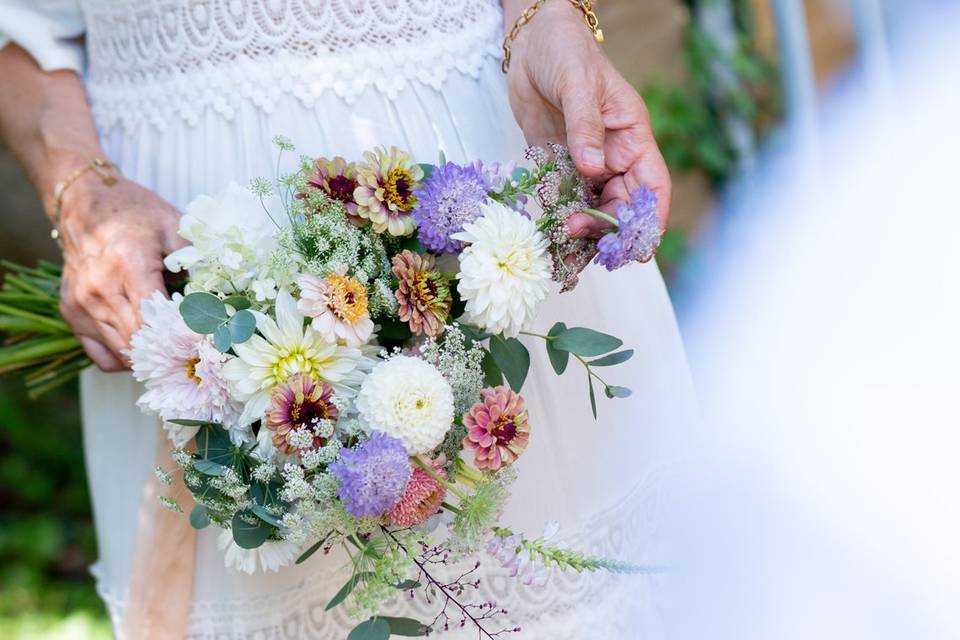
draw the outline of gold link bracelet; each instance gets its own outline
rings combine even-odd
[[[90,171],[94,172],[101,180],[105,186],[113,186],[118,183],[118,178],[107,171],[115,168],[111,162],[96,157],[92,161],[72,173],[54,186],[53,193],[55,200],[54,215],[52,219],[53,228],[50,234],[51,238],[61,244],[60,220],[65,192],[82,176]]]
[[[525,9],[503,40],[503,59],[501,67],[504,74],[508,72],[512,56],[511,45],[518,35],[522,27],[530,22],[539,9],[545,4],[548,0],[537,0],[532,5]],[[591,0],[568,0],[572,5],[583,13],[585,22],[598,43],[604,43],[604,36]]]

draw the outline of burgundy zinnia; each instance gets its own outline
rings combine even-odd
[[[295,452],[297,448],[290,442],[290,434],[300,428],[304,428],[314,433],[313,449],[325,445],[325,439],[318,435],[317,431],[321,421],[338,419],[339,412],[332,400],[335,391],[329,384],[314,381],[308,374],[296,374],[272,391],[271,405],[267,413],[266,427],[273,432],[272,442],[276,448],[287,454]]]
[[[332,199],[342,202],[347,209],[348,213],[352,215],[356,215],[357,205],[354,200],[354,192],[357,186],[356,173],[356,167],[355,163],[349,163],[343,158],[338,156],[332,159],[322,158],[314,160],[314,172],[307,178],[307,183],[310,187],[320,190]]]

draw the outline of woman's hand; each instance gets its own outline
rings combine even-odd
[[[78,336],[86,352],[98,367],[106,371],[118,371],[128,367],[124,352],[129,346],[131,336],[140,326],[139,302],[156,290],[165,291],[162,260],[166,255],[184,244],[177,234],[179,213],[173,206],[136,183],[123,179],[113,186],[104,186],[96,176],[87,175],[78,179],[65,193],[60,221],[61,236],[64,247],[64,265],[60,307],[63,317]]]
[[[510,102],[518,122],[530,144],[567,143],[579,172],[606,181],[598,208],[613,215],[618,203],[629,200],[629,192],[642,184],[656,193],[661,226],[665,229],[671,202],[671,182],[667,167],[654,139],[648,113],[642,99],[628,82],[617,72],[585,24],[582,13],[565,0],[548,0],[519,33],[512,45],[512,60],[508,75]],[[600,234],[608,224],[588,214],[577,214],[567,219],[571,234],[578,237]],[[507,13],[508,29],[513,23],[509,9]],[[530,0],[520,0],[524,9]]]

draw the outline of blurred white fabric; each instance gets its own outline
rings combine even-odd
[[[669,540],[677,567],[670,581],[668,637],[701,639],[960,638],[960,610],[955,606],[960,575],[960,465],[956,464],[960,443],[960,207],[957,196],[957,146],[960,141],[960,50],[955,37],[960,20],[958,3],[915,3],[901,20],[894,58],[897,104],[881,103],[852,78],[825,110],[818,163],[792,152],[767,157],[764,174],[746,182],[718,239],[721,249],[711,261],[708,283],[696,296],[688,324],[689,349],[709,426],[670,502]],[[934,4],[937,11],[923,15],[920,6]]]

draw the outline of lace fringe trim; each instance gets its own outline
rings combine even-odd
[[[147,123],[163,131],[176,119],[195,126],[208,109],[228,120],[233,120],[246,102],[266,113],[272,113],[280,101],[293,96],[305,107],[312,108],[329,91],[352,105],[367,89],[373,89],[393,100],[408,84],[416,82],[440,91],[449,73],[458,72],[476,78],[490,57],[497,58],[500,54],[497,38],[501,27],[498,12],[492,12],[487,19],[470,25],[461,33],[445,35],[427,43],[397,45],[386,50],[360,44],[349,55],[335,54],[305,59],[283,50],[267,58],[238,58],[231,63],[207,64],[194,71],[164,77],[145,77],[133,82],[90,82],[88,86],[94,117],[102,132],[118,126],[129,132]]]

